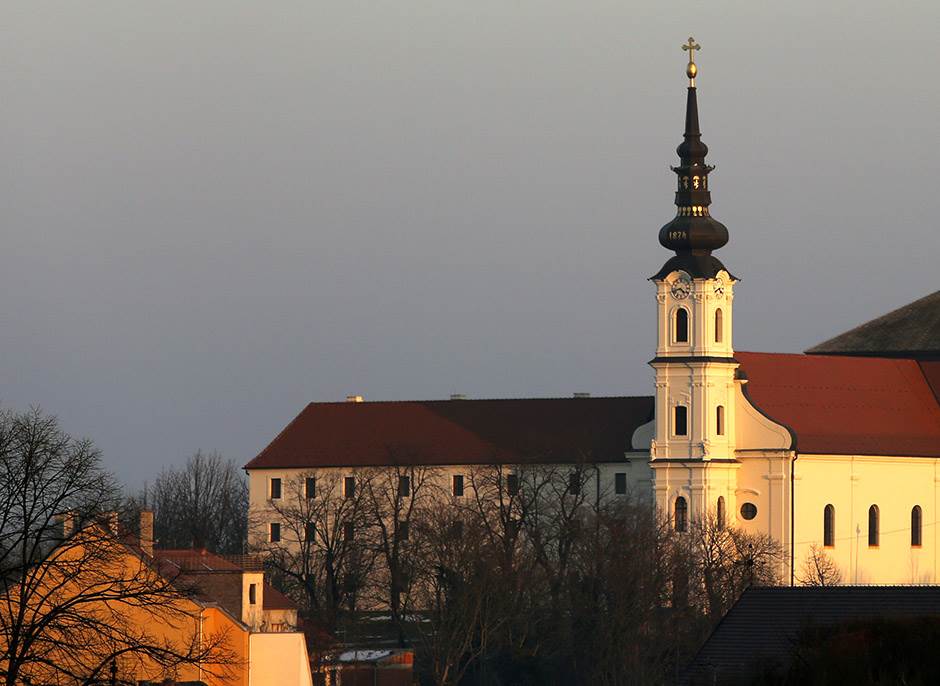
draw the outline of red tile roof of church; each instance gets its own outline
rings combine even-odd
[[[546,462],[565,463],[579,460],[618,461],[630,450],[633,431],[652,419],[652,397],[600,397],[590,398],[311,403],[245,468],[251,469],[377,466],[396,463],[429,465]],[[735,355],[748,379],[745,392],[758,409],[796,434],[796,449],[802,453],[940,457],[940,362],[824,355],[739,352]]]
[[[586,398],[310,403],[246,468],[295,468],[333,466],[374,466],[399,463],[430,465],[538,462],[611,461],[622,460],[624,453],[631,450],[631,437],[636,428],[652,419],[653,405],[652,397],[602,397]]]
[[[752,402],[770,418],[789,427],[796,435],[796,449],[802,453],[907,456],[940,456],[940,406],[934,391],[940,389],[940,368],[932,369],[931,364],[901,359],[792,354],[739,352],[735,355],[748,379],[746,391]],[[933,390],[928,375],[933,379]]]

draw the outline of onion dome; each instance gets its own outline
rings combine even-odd
[[[725,245],[729,237],[727,227],[710,216],[710,205],[709,174],[715,168],[706,163],[707,147],[701,139],[695,82],[698,70],[694,60],[694,51],[701,48],[692,38],[682,47],[690,53],[686,73],[689,79],[687,98],[684,139],[677,149],[681,164],[670,168],[677,174],[677,188],[675,196],[677,211],[676,217],[660,229],[659,242],[665,247],[676,252],[676,257],[670,259],[653,279],[659,279],[678,269],[683,269],[693,277],[712,278],[724,267],[718,259],[712,256],[711,252]]]

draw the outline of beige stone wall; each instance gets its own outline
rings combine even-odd
[[[269,469],[249,470],[249,495],[252,526],[249,527],[249,545],[259,546],[267,542],[268,524],[278,519],[272,507],[270,484],[271,478],[280,478],[282,482],[282,498],[286,506],[288,498],[295,497],[296,489],[301,488],[306,476],[315,476],[318,481],[318,497],[326,497],[327,484],[334,484],[333,497],[342,497],[342,479],[347,476],[355,476],[360,473],[361,469],[329,467],[309,470],[301,469]],[[632,454],[619,463],[603,463],[596,465],[598,478],[590,478],[583,487],[588,499],[625,497],[640,500],[650,500],[652,477],[648,454]],[[433,492],[435,497],[454,502],[460,500],[452,495],[452,477],[456,474],[464,475],[465,500],[472,497],[471,472],[481,467],[477,465],[442,465],[428,468],[431,477],[427,492]],[[625,473],[627,483],[627,496],[615,495],[615,478],[616,473]],[[289,544],[291,533],[282,525],[282,543]],[[575,464],[548,466],[562,471],[575,469]],[[512,471],[512,467],[505,466],[506,472]]]
[[[795,492],[796,505],[795,534],[796,563],[798,571],[813,544],[823,547],[823,512],[827,503],[835,507],[835,545],[824,550],[838,566],[846,583],[883,584],[937,583],[938,519],[938,484],[940,480],[940,460],[930,458],[812,455],[800,455],[796,461]],[[868,512],[871,505],[877,505],[880,513],[880,538],[878,547],[868,546]],[[916,504],[922,508],[922,546],[911,546],[911,510]]]

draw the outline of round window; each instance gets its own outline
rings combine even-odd
[[[743,519],[747,520],[751,520],[755,518],[757,514],[757,507],[753,503],[747,502],[741,506],[740,513]]]

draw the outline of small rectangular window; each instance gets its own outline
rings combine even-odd
[[[257,603],[256,592],[256,584],[249,584],[249,604],[254,605]]]
[[[270,499],[274,500],[281,498],[281,478],[270,478]]]
[[[281,541],[281,528],[280,523],[272,522],[270,525],[270,542],[275,543]]]
[[[399,479],[398,490],[399,498],[409,497],[411,493],[411,489],[410,476],[400,476]]]
[[[615,494],[620,495],[625,495],[627,491],[627,484],[626,473],[615,473]]]
[[[580,473],[574,472],[569,475],[568,493],[571,495],[579,495],[581,491],[581,486]]]
[[[717,406],[716,413],[716,429],[717,435],[722,436],[725,434],[725,414],[723,406]]]
[[[346,522],[344,525],[344,538],[346,541],[350,541],[354,540],[355,530],[355,525],[351,522]]]
[[[518,494],[519,490],[519,480],[518,475],[514,474],[507,475],[506,484],[507,492],[509,496],[514,496]]]
[[[409,537],[409,521],[399,521],[397,524],[397,536],[399,541],[408,541]]]
[[[351,499],[355,497],[355,487],[356,489],[355,477],[350,476],[344,478],[344,498]]]
[[[305,495],[307,499],[311,499],[315,498],[316,494],[316,477],[306,477],[305,482]]]
[[[316,540],[316,526],[312,523],[307,523],[305,526],[305,541],[309,542]]]
[[[688,415],[688,408],[682,405],[676,405],[674,412],[674,434],[677,436],[686,436],[688,431],[687,423]]]
[[[452,490],[453,496],[458,497],[462,497],[464,494],[464,479],[463,475],[453,475],[452,480]]]

